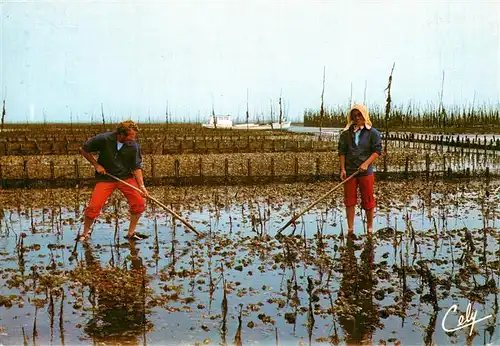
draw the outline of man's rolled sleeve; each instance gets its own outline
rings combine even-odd
[[[137,144],[135,157],[134,164],[134,170],[139,169],[143,170],[142,169],[142,155],[141,150],[139,144]]]
[[[99,152],[101,149],[102,144],[103,140],[101,135],[97,135],[87,140],[82,146],[82,147],[85,151],[89,153],[92,152]]]

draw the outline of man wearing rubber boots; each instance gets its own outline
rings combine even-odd
[[[95,168],[98,181],[92,193],[90,201],[85,210],[85,217],[83,234],[79,237],[83,242],[88,239],[91,226],[100,213],[106,201],[117,187],[124,194],[128,201],[130,214],[130,223],[127,238],[137,240],[141,240],[147,237],[134,231],[142,213],[146,208],[144,196],[148,195],[143,179],[142,166],[142,157],[140,147],[135,138],[138,127],[132,120],[121,121],[115,132],[108,132],[99,134],[91,138],[80,147],[80,152]],[[110,177],[108,173],[140,189],[142,194],[130,187]],[[98,160],[94,159],[93,152],[99,152]]]
[[[338,147],[340,162],[340,177],[342,181],[359,169],[359,173],[349,180],[344,183],[344,200],[348,225],[348,236],[354,238],[354,226],[355,206],[357,203],[357,194],[358,186],[361,196],[361,206],[366,213],[368,233],[371,234],[373,230],[373,223],[375,203],[374,193],[374,185],[373,162],[381,155],[382,147],[382,142],[380,132],[373,127],[367,110],[364,105],[356,104],[351,107],[348,113],[347,120],[347,124],[340,136]]]

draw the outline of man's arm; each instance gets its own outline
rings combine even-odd
[[[133,171],[133,174],[137,182],[140,187],[144,186],[144,183],[142,169],[137,169]]]
[[[83,147],[80,147],[79,150],[82,155],[83,156],[87,159],[86,160],[90,162],[94,167],[99,174],[106,174],[106,171],[103,166],[100,165],[92,154],[84,150]]]
[[[133,174],[139,186],[139,187],[145,196],[148,196],[148,192],[145,186],[143,178],[143,174],[142,169],[138,168],[133,171]]]
[[[142,155],[140,147],[138,143],[137,144],[135,157],[134,166],[132,172],[134,177],[136,180],[140,188],[144,195],[144,196],[148,196],[148,192],[145,186],[143,177],[142,166]]]

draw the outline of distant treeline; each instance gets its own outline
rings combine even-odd
[[[486,106],[478,107],[474,108],[470,107],[458,107],[437,109],[429,107],[422,109],[412,106],[397,106],[392,108],[387,120],[387,124],[390,130],[409,128],[443,129],[447,128],[462,129],[480,129],[492,132],[500,132],[500,112],[498,107],[494,108]],[[304,126],[331,127],[342,127],[346,126],[347,109],[340,107],[335,108],[325,109],[322,117],[319,110],[307,109],[304,112]],[[372,122],[378,129],[385,129],[385,109],[380,107],[368,107]]]

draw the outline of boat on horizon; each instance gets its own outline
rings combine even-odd
[[[250,130],[287,130],[291,125],[291,121],[287,121],[267,123],[245,123],[233,124],[231,116],[227,115],[221,116],[210,116],[206,124],[202,124],[203,127],[208,128],[223,128],[227,129]]]

